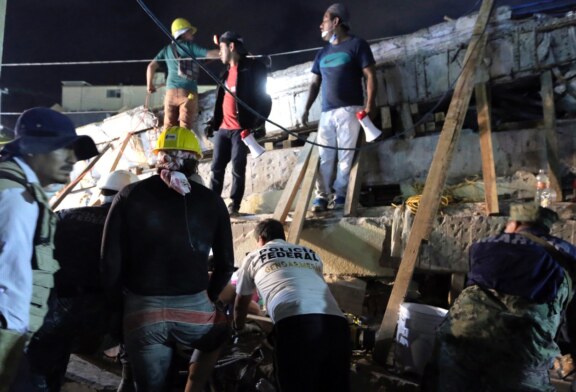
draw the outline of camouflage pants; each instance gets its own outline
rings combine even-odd
[[[9,390],[11,383],[17,372],[24,352],[24,348],[27,336],[7,329],[0,329],[0,392],[5,392]]]
[[[480,347],[469,348],[443,341],[437,345],[433,361],[427,369],[423,390],[427,392],[477,392],[553,392],[557,390],[550,383],[548,364],[530,367],[504,360],[489,354]]]

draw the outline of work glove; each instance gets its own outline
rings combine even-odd
[[[203,124],[205,125],[204,129],[204,133],[207,138],[212,138],[214,133],[214,120],[215,119],[211,118]]]

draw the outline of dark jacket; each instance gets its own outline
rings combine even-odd
[[[58,222],[55,237],[55,248],[54,255],[60,264],[61,268],[55,275],[55,285],[56,291],[60,297],[72,297],[84,294],[93,294],[101,292],[100,275],[100,250],[104,225],[111,203],[106,203],[100,206],[82,207],[57,211]]]
[[[260,118],[253,113],[238,102],[236,104],[239,122],[243,129],[254,129],[261,126],[270,113],[272,102],[270,96],[266,93],[267,71],[265,66],[259,61],[244,57],[239,61],[238,68],[238,78],[236,88],[236,96],[242,101],[261,115],[264,119]],[[213,129],[217,130],[223,119],[223,111],[222,107],[225,90],[220,85],[217,92],[213,118]],[[221,74],[221,81],[223,85],[228,77],[228,68]]]

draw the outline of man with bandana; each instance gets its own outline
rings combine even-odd
[[[316,142],[323,146],[319,148],[320,165],[316,185],[316,196],[311,209],[315,212],[325,211],[329,205],[336,210],[344,206],[354,153],[360,128],[356,113],[363,110],[370,115],[375,108],[376,81],[374,67],[375,61],[369,45],[366,41],[350,33],[350,16],[346,7],[340,3],[336,3],[327,8],[320,25],[321,38],[329,44],[318,52],[312,67],[313,78],[301,120],[303,125],[307,125],[309,112],[321,89],[322,95],[322,111],[318,127],[318,136]],[[364,97],[363,78],[366,83],[366,97]]]
[[[216,309],[214,303],[232,275],[234,260],[231,227],[226,205],[220,197],[204,186],[190,180],[196,173],[201,151],[198,141],[193,132],[181,127],[171,127],[162,132],[153,151],[157,156],[158,174],[126,187],[115,198],[105,225],[102,249],[102,267],[103,281],[113,304],[123,300],[123,329],[125,346],[131,363],[137,390],[159,391],[169,385],[168,376],[172,356],[175,351],[198,349],[200,354],[191,365],[187,391],[201,391],[218,356],[220,348],[228,336],[228,328],[224,314]],[[210,280],[208,272],[208,258],[211,247],[213,252],[213,270]]]

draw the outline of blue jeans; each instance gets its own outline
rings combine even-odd
[[[224,183],[224,177],[227,164],[232,160],[232,181],[230,195],[235,207],[239,209],[244,194],[245,186],[245,175],[247,162],[248,148],[241,139],[241,130],[228,130],[220,129],[215,133],[212,141],[213,145],[213,159],[212,159],[210,188],[219,195],[221,195]]]
[[[216,350],[224,343],[228,336],[228,328],[224,314],[217,311],[208,298],[207,293],[204,291],[193,295],[167,296],[141,296],[133,294],[127,294],[125,298],[124,330],[125,344],[129,360],[131,364],[138,391],[157,392],[166,390],[171,362],[174,353],[179,351],[190,352],[194,349],[209,352]]]

